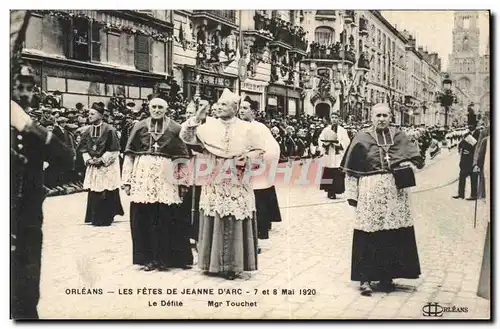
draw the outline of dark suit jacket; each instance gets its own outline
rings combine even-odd
[[[461,155],[460,162],[460,169],[464,171],[472,171],[473,165],[474,156],[475,148],[478,144],[477,143],[473,146],[468,143],[464,140],[463,140],[459,143],[458,148]],[[479,138],[480,131],[476,130],[472,132],[472,137],[474,137],[477,141]]]

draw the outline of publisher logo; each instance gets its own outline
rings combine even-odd
[[[444,313],[468,313],[468,307],[446,306],[441,306],[439,303],[435,302],[430,302],[423,306],[422,311],[423,316],[430,317],[442,317]]]
[[[423,316],[434,317],[442,317],[443,313],[444,313],[443,308],[442,306],[441,306],[436,302],[433,303],[429,302],[422,308]]]

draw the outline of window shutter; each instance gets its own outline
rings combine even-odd
[[[172,60],[173,49],[171,41],[168,41],[166,47],[166,57],[167,69],[167,73],[171,75],[173,73]]]
[[[101,54],[100,50],[101,46],[100,37],[100,26],[97,24],[92,24],[92,48],[91,50],[92,54],[92,58],[91,56],[92,61],[97,61],[97,62],[101,61]]]
[[[151,52],[150,51],[151,46],[149,37],[142,35],[136,35],[135,42],[135,65],[138,70],[145,71],[150,71],[151,60],[150,59]]]

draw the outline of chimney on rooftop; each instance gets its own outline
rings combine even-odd
[[[408,45],[413,48],[417,47],[416,46],[416,40],[410,35],[408,39]]]

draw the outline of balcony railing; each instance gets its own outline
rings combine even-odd
[[[367,35],[369,33],[368,26],[368,21],[367,19],[362,17],[361,19],[360,17],[360,22],[359,33],[363,35]]]
[[[194,10],[195,15],[196,14],[208,14],[225,20],[230,22],[234,24],[236,23],[236,11],[234,10]]]
[[[305,51],[307,48],[307,43],[305,39],[306,32],[302,27],[293,25],[289,22],[283,20],[277,17],[270,19],[261,14],[257,12],[254,16],[255,30],[260,31],[266,31],[270,32],[273,36],[275,40],[283,42],[292,46],[295,48]]]
[[[355,53],[351,47],[347,45],[343,46],[340,42],[328,46],[313,42],[310,47],[310,51],[307,55],[307,59],[316,59],[331,60],[340,61],[344,60],[353,64],[356,62]]]

